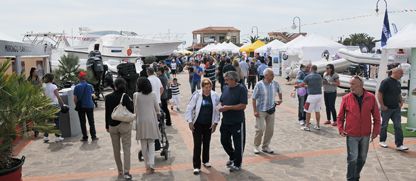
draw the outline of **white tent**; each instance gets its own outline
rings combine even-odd
[[[287,46],[287,51],[289,55],[297,55],[303,60],[311,61],[311,62],[315,61],[319,61],[322,59],[322,55],[324,51],[328,51],[330,56],[331,55],[335,55],[338,51],[341,48],[345,48],[345,46],[336,42],[320,36],[312,34],[309,34],[302,39],[295,42]]]
[[[303,35],[301,35],[297,37],[284,45],[283,45],[280,47],[282,51],[283,49],[284,51],[287,50],[288,47],[294,44],[295,44],[305,38]]]
[[[212,43],[213,44],[209,44],[204,47],[198,51],[201,52],[206,52],[204,53],[208,52],[211,52],[213,47],[216,45]]]
[[[217,52],[215,53],[227,52],[238,53],[240,48],[234,44],[230,42],[231,43],[222,42],[224,43],[220,43],[214,44],[214,43],[206,45],[206,46],[199,50],[199,52],[209,53],[210,52]]]
[[[256,49],[255,52],[256,53],[260,53],[258,54],[263,55],[265,53],[269,53],[273,55],[273,54],[278,55],[278,53],[281,47],[285,45],[284,43],[276,39],[271,42],[270,42],[264,46],[261,47]]]
[[[239,53],[239,51],[240,47],[239,47],[233,43],[231,42],[228,43],[229,50],[233,53]]]
[[[385,48],[389,49],[408,48],[412,48],[416,47],[416,24],[410,24],[406,26],[394,36],[388,39],[387,44]]]

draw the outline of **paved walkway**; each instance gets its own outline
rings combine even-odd
[[[275,154],[253,154],[254,124],[254,119],[250,100],[246,110],[247,140],[242,169],[239,173],[230,173],[224,165],[228,157],[223,150],[219,140],[220,135],[218,129],[213,135],[211,143],[211,162],[214,166],[209,169],[203,169],[201,175],[195,177],[192,173],[192,135],[183,118],[183,113],[172,111],[173,126],[167,128],[168,137],[171,146],[170,151],[170,157],[166,162],[158,153],[156,157],[156,173],[152,175],[146,175],[143,163],[138,161],[137,156],[140,146],[134,139],[132,147],[132,166],[131,173],[135,180],[260,180],[345,180],[346,168],[346,160],[345,139],[339,136],[337,130],[331,126],[323,126],[320,131],[305,132],[300,130],[297,120],[297,99],[289,97],[292,87],[285,84],[284,79],[277,78],[284,90],[284,103],[277,108],[275,127],[275,131],[271,146],[275,150]],[[94,142],[83,143],[79,141],[80,137],[68,138],[62,143],[50,143],[46,144],[40,139],[28,142],[19,155],[26,155],[26,162],[23,168],[24,181],[67,180],[117,180],[117,176],[110,138],[104,127],[104,105],[101,101],[94,113],[99,140]],[[390,148],[384,149],[378,147],[377,141],[372,145],[368,155],[367,162],[362,172],[362,180],[377,181],[387,180],[380,167],[379,160],[390,181],[401,180],[414,180],[416,176],[416,138],[405,138],[405,144],[411,148],[409,152],[399,152],[394,150],[394,142],[393,135],[389,134],[388,141]],[[178,76],[181,86],[181,110],[184,110],[191,95],[186,73]],[[326,115],[322,112],[322,120],[326,120]],[[339,94],[337,106],[341,100]]]

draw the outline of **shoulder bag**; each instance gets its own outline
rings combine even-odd
[[[122,105],[122,102],[124,98],[125,93],[123,93],[123,94],[120,101],[119,105],[115,107],[111,115],[111,117],[114,121],[115,120],[123,122],[130,122],[134,120],[136,116],[135,115],[135,114],[130,112],[126,107]]]

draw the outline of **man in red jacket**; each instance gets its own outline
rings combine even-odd
[[[348,95],[343,96],[337,121],[340,136],[346,137],[347,145],[347,151],[348,155],[347,160],[348,164],[347,173],[347,181],[358,181],[360,177],[360,173],[365,163],[368,151],[370,139],[372,140],[377,137],[380,132],[380,113],[376,99],[374,95],[363,88],[363,80],[356,75],[350,82],[350,87],[351,91]]]

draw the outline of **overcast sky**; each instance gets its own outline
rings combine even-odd
[[[0,8],[0,32],[16,38],[21,39],[23,34],[28,31],[41,32],[60,32],[64,31],[70,34],[72,29],[77,32],[78,27],[88,27],[93,30],[125,30],[132,31],[142,34],[155,34],[171,32],[173,34],[183,34],[187,44],[192,43],[192,30],[209,26],[233,26],[241,30],[242,39],[250,35],[253,26],[258,26],[260,36],[265,36],[267,32],[280,30],[292,32],[298,32],[287,27],[291,26],[293,16],[299,16],[304,24],[334,19],[351,17],[375,13],[376,0],[289,0],[283,1],[269,0],[151,0],[30,0],[2,0]],[[346,36],[351,33],[363,32],[379,38],[381,33],[383,13],[381,15],[345,21],[302,26],[302,32],[315,33],[332,39],[336,39],[341,36]],[[416,23],[416,12],[410,13],[393,13],[389,15],[391,23],[395,23],[399,29],[409,23]],[[389,11],[408,9],[416,9],[416,0],[388,0],[388,7]],[[380,3],[380,10],[384,13],[385,5],[383,0]]]

